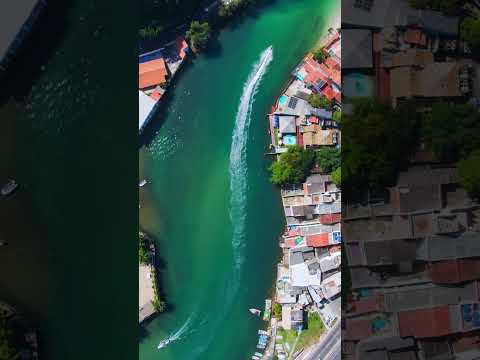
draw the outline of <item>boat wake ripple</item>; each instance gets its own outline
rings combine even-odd
[[[191,315],[184,324],[175,332],[171,334],[165,338],[161,340],[157,347],[159,349],[165,348],[167,346],[171,343],[175,341],[180,340],[186,333],[189,328],[192,319]]]
[[[233,227],[233,237],[232,242],[234,253],[236,270],[239,270],[244,261],[243,249],[245,241],[246,205],[247,201],[247,172],[246,151],[252,107],[259,85],[273,58],[273,48],[270,46],[262,52],[260,59],[254,66],[244,86],[236,116],[235,126],[233,131],[229,165],[231,198],[230,199],[230,217]]]

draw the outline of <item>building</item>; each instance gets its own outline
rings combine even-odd
[[[152,90],[157,86],[166,84],[170,76],[169,71],[163,58],[159,58],[157,59],[139,63],[139,89],[144,91],[148,90]]]
[[[158,103],[152,98],[141,91],[139,91],[139,132],[141,133],[150,120],[154,113]]]
[[[31,32],[36,21],[43,11],[46,6],[46,0],[18,0],[14,1],[0,1],[1,24],[2,28],[0,32],[0,70],[5,70],[7,66],[12,60],[24,41]]]

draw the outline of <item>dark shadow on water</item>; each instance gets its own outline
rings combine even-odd
[[[219,33],[213,33],[211,38],[208,44],[208,46],[202,54],[202,56],[206,57],[207,58],[217,58],[223,55],[223,48],[220,42],[218,37]]]
[[[161,103],[157,112],[147,125],[139,138],[139,148],[144,146],[148,146],[156,136],[158,132],[163,125],[166,117],[168,113],[168,108],[172,99],[174,95],[176,82],[181,81],[182,74],[189,68],[192,67],[194,63],[194,59],[187,58],[187,59],[181,68],[179,69],[172,82],[168,87],[165,94],[162,96]]]
[[[61,41],[69,24],[66,22],[68,2],[57,0],[49,0],[44,11],[34,25],[32,30],[8,66],[6,72],[0,75],[0,105],[12,96],[20,100],[27,96],[31,89],[32,83],[39,77],[42,72],[42,67],[54,53]]]

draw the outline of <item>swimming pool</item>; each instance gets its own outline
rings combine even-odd
[[[374,81],[373,76],[360,73],[352,73],[343,76],[343,92],[344,96],[351,97],[368,97],[373,96],[374,88]]]
[[[282,95],[279,99],[279,105],[281,105],[285,104],[285,103],[287,99],[285,95]]]
[[[294,135],[284,135],[282,138],[282,140],[283,144],[288,146],[291,145],[295,145],[296,143],[296,136]]]

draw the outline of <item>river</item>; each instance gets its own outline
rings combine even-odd
[[[271,160],[264,155],[268,141],[266,115],[288,78],[288,74],[331,24],[339,3],[333,0],[277,0],[261,9],[256,15],[247,17],[223,30],[213,44],[213,50],[197,58],[185,67],[170,90],[165,109],[146,131],[147,144],[140,149],[140,176],[151,182],[141,190],[140,225],[156,239],[162,261],[161,283],[171,309],[148,323],[141,335],[140,360],[161,359],[190,360],[247,359],[255,350],[256,332],[266,324],[248,313],[250,307],[262,308],[265,299],[273,289],[276,263],[279,257],[278,238],[284,225],[283,214],[278,190],[269,183],[268,166]],[[165,348],[157,349],[159,342],[169,337],[173,339]]]

